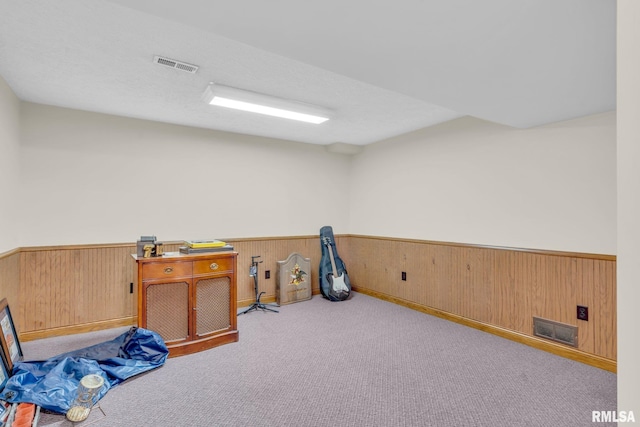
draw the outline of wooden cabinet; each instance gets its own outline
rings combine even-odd
[[[138,326],[158,333],[164,340],[168,348],[170,357],[193,353],[238,340],[237,321],[237,301],[236,284],[237,252],[215,252],[191,255],[173,254],[155,258],[139,258],[133,255],[137,262],[138,278]]]

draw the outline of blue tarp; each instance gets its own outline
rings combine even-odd
[[[0,398],[9,402],[31,402],[51,411],[66,414],[76,396],[78,386],[82,377],[89,374],[97,374],[105,379],[105,385],[97,396],[98,400],[106,394],[108,390],[125,380],[163,365],[168,355],[168,350],[162,338],[155,332],[141,328],[132,327],[129,331],[110,341],[62,354],[44,361],[20,362],[15,363],[12,375],[1,394]]]

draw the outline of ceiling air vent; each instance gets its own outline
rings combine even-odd
[[[176,69],[191,73],[195,73],[199,67],[194,65],[175,60],[164,57],[158,56],[154,56],[154,63]]]

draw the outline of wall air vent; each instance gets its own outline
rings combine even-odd
[[[160,56],[154,56],[154,63],[176,69],[191,73],[196,73],[199,67],[195,65],[190,64],[168,58]]]
[[[563,344],[567,344],[577,348],[577,337],[578,329],[574,326],[535,317],[533,317],[533,331],[534,335],[540,337],[552,340]]]

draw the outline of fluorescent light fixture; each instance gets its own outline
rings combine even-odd
[[[203,96],[204,101],[212,105],[235,109],[311,123],[319,124],[329,120],[331,114],[329,110],[318,106],[271,96],[259,93],[213,83],[207,87]]]

